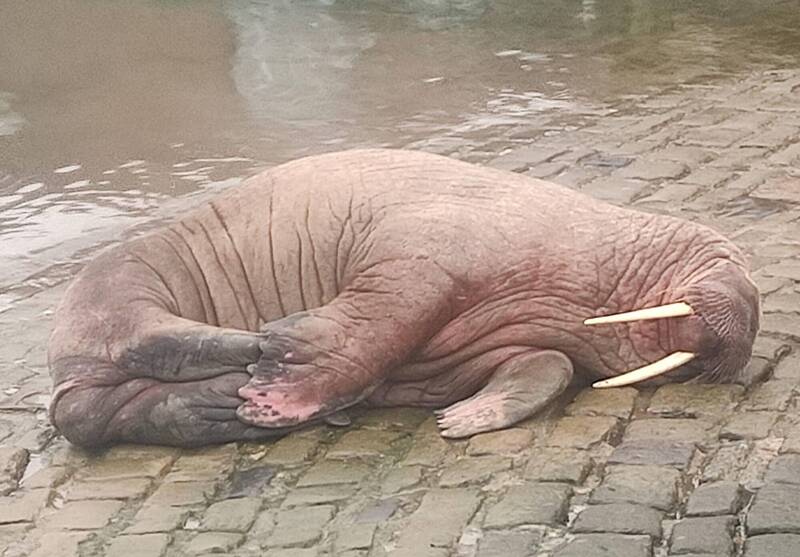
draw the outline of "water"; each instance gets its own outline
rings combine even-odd
[[[527,0],[262,0],[199,1],[0,0],[0,300],[6,291],[69,267],[99,245],[118,237],[125,228],[175,214],[207,192],[229,187],[257,170],[302,155],[357,146],[408,146],[480,160],[515,142],[554,132],[583,116],[609,113],[620,100],[682,83],[738,75],[757,67],[795,65],[800,55],[800,1]]]

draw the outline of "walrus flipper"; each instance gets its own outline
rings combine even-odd
[[[472,396],[436,412],[442,437],[459,438],[508,427],[536,413],[561,394],[571,381],[573,373],[572,363],[563,353],[551,350],[522,353],[500,365],[484,388]]]
[[[238,410],[239,418],[246,423],[268,428],[292,426],[331,414],[363,400],[386,378],[387,371],[400,363],[449,317],[452,281],[435,266],[429,271],[419,262],[392,261],[359,277],[342,293],[327,305],[311,310],[299,312],[265,325],[261,332],[267,337],[260,343],[262,354],[258,363],[247,368],[253,377],[247,386],[239,390],[239,395],[247,401]]]
[[[283,434],[290,430],[267,430],[242,423],[236,416],[236,409],[242,402],[236,391],[248,382],[250,376],[245,373],[228,373],[215,377],[196,381],[166,383],[150,378],[138,377],[115,384],[93,384],[76,375],[57,386],[51,411],[51,418],[55,426],[73,443],[87,447],[103,446],[115,442],[147,443],[189,447],[236,441],[256,440]]]
[[[165,322],[127,348],[115,362],[118,367],[131,375],[150,377],[163,381],[174,382],[194,381],[213,377],[232,372],[244,372],[247,366],[257,361],[261,354],[259,345],[265,338],[261,334],[235,329],[216,327],[170,315],[160,318]]]

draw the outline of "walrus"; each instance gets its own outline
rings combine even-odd
[[[605,387],[644,381],[735,381],[748,361],[759,324],[759,294],[748,274],[745,258],[733,243],[705,226],[679,219],[617,207],[545,181],[430,154],[396,150],[355,150],[300,159],[263,171],[165,227],[102,252],[78,274],[58,308],[48,349],[54,388],[50,411],[52,423],[71,442],[85,447],[130,442],[185,446],[262,439],[320,420],[341,421],[341,411],[360,402],[382,406],[418,406],[435,408],[442,436],[457,438],[508,427],[539,411],[565,390],[576,370]]]

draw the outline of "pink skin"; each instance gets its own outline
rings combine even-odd
[[[574,371],[596,378],[613,376],[656,360],[676,350],[697,352],[696,361],[660,379],[733,381],[748,360],[758,324],[758,294],[748,277],[743,257],[733,244],[701,225],[612,207],[550,183],[420,153],[375,150],[347,152],[300,160],[263,173],[166,228],[108,251],[82,270],[59,309],[48,355],[56,388],[50,412],[54,423],[73,443],[97,446],[123,440],[189,446],[282,434],[317,418],[338,421],[338,411],[363,401],[378,405],[412,405],[436,408],[443,436],[460,437],[509,426],[540,410],[567,388]],[[691,317],[586,328],[584,318],[684,300],[697,312]]]

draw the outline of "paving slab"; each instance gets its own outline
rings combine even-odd
[[[554,553],[553,557],[651,557],[652,542],[649,536],[630,536],[618,534],[578,534],[563,547]]]
[[[747,517],[747,528],[750,535],[770,533],[800,533],[800,486],[787,484],[767,483],[756,494],[753,504]]]
[[[673,526],[670,542],[670,553],[676,555],[692,553],[705,553],[721,555],[731,555],[734,548],[733,536],[736,523],[736,518],[732,516],[718,516],[712,517],[687,518],[680,521]]]
[[[686,507],[686,515],[691,516],[734,515],[739,511],[746,498],[746,493],[738,482],[722,480],[703,484],[697,487],[688,499]]]
[[[573,526],[573,531],[583,533],[610,533],[647,535],[657,539],[661,538],[663,513],[653,508],[640,505],[625,503],[605,504],[590,505],[579,514]]]
[[[545,483],[527,482],[523,484],[512,486],[503,498],[489,507],[483,523],[485,528],[510,528],[515,526],[536,524],[551,525],[562,523],[566,520],[568,506],[572,490],[568,485],[553,483]]]
[[[672,468],[660,466],[645,466],[615,465],[608,468],[602,483],[591,493],[591,502],[596,503],[631,503],[644,505],[664,511],[669,511],[673,509],[677,501],[678,487],[681,477],[679,472]]]

